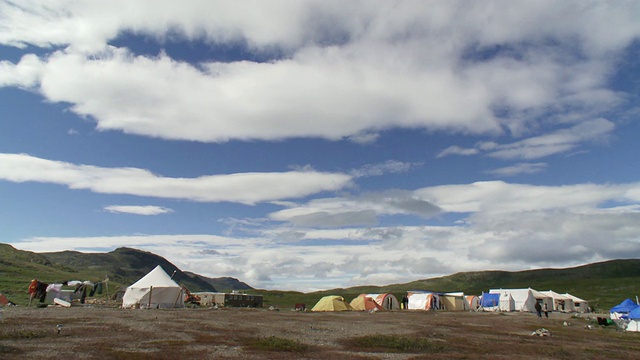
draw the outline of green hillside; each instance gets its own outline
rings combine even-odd
[[[383,286],[361,286],[308,293],[273,291],[251,291],[265,296],[265,305],[272,305],[285,308],[291,307],[296,303],[304,303],[309,307],[313,306],[323,295],[340,295],[349,301],[361,293],[393,293],[399,300],[408,290],[427,290],[439,292],[450,292],[461,291],[469,295],[477,295],[495,288],[532,288],[543,291],[553,290],[559,293],[570,293],[586,300],[596,311],[606,311],[626,298],[634,298],[640,295],[640,259],[616,260],[563,269],[545,269],[515,272],[499,271],[465,272],[442,277],[420,280],[404,284],[395,284]]]
[[[625,299],[640,296],[640,259],[616,260],[563,269],[546,269],[516,272],[496,271],[467,272],[406,283],[381,286],[363,286],[306,293],[291,291],[257,290],[234,278],[209,278],[196,274],[182,271],[165,259],[152,253],[130,248],[120,248],[108,253],[84,253],[69,251],[50,253],[40,253],[18,250],[7,244],[0,244],[0,291],[17,304],[26,304],[28,300],[27,289],[30,280],[35,278],[48,283],[61,282],[65,280],[79,280],[102,281],[107,275],[110,280],[109,285],[112,290],[132,284],[159,264],[170,275],[175,271],[174,280],[194,291],[212,291],[216,288],[222,291],[241,290],[264,296],[264,306],[275,306],[283,309],[292,307],[297,303],[304,303],[310,308],[324,295],[340,295],[349,301],[362,293],[392,293],[399,299],[409,290],[428,290],[440,292],[462,291],[468,294],[478,295],[493,288],[534,288],[538,290],[553,290],[560,293],[567,292],[586,300],[597,310],[605,311]]]

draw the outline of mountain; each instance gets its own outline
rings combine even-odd
[[[399,298],[409,290],[429,290],[441,292],[458,291],[477,295],[494,288],[525,288],[530,287],[540,290],[553,290],[560,293],[567,292],[587,300],[596,309],[607,310],[626,298],[633,298],[640,293],[640,259],[614,260],[563,269],[543,269],[513,272],[497,271],[462,272],[447,276],[420,280],[408,283],[379,286],[363,286],[306,293],[291,291],[258,290],[237,279],[228,277],[210,278],[181,270],[164,258],[149,252],[123,247],[108,253],[83,253],[72,251],[41,253],[18,250],[7,244],[0,244],[0,291],[13,301],[18,303],[27,298],[26,291],[28,283],[33,277],[49,283],[67,280],[82,280],[101,281],[108,275],[112,288],[131,284],[159,265],[179,283],[188,287],[190,291],[249,290],[254,294],[263,295],[265,306],[291,307],[296,303],[305,303],[310,307],[323,295],[335,294],[350,299],[362,293],[392,293]]]
[[[88,280],[96,282],[109,278],[109,286],[113,289],[130,285],[141,278],[159,264],[178,283],[185,286],[191,291],[216,291],[215,286],[207,279],[192,273],[187,274],[164,258],[149,252],[123,247],[108,253],[84,253],[73,251],[42,253],[18,250],[7,244],[0,244],[0,289],[8,298],[17,303],[27,298],[26,291],[28,283],[35,278],[47,283],[58,283],[68,280]]]
[[[202,279],[210,284],[220,291],[243,290],[251,290],[254,288],[249,285],[235,278],[231,277],[224,277],[210,278],[200,275],[191,272],[185,271],[186,274],[193,277],[198,277]]]

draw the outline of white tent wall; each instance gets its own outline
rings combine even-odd
[[[553,302],[553,307],[551,308],[555,311],[564,312],[574,312],[575,310],[574,303],[572,299],[564,295],[562,295],[551,290],[547,291],[539,291],[543,294],[552,298]]]
[[[584,313],[588,313],[589,311],[589,306],[587,301],[577,297],[568,293],[564,293],[566,294],[561,294],[569,298],[573,301],[574,306],[574,310],[577,312]]]
[[[500,294],[500,297],[499,310],[507,312],[516,310],[516,306],[515,301],[511,294],[507,293],[503,293],[505,294]]]
[[[435,310],[439,308],[439,299],[438,295],[431,293],[408,293],[408,310]]]
[[[135,283],[128,287],[123,297],[122,308],[179,308],[184,307],[183,290],[159,265]]]
[[[546,303],[550,312],[553,308],[553,298],[543,294],[536,290],[529,288],[526,289],[490,289],[489,293],[497,293],[501,295],[501,304],[503,300],[503,296],[510,295],[513,299],[515,307],[514,311],[535,312],[535,304],[539,301],[543,307]]]
[[[544,310],[546,304],[548,311],[553,311],[554,309],[554,299],[550,296],[543,293],[539,291],[529,288],[531,291],[536,300],[536,301],[540,302],[541,305]]]
[[[501,304],[503,300],[503,294],[505,297],[509,295],[513,298],[514,304],[514,310],[517,311],[535,312],[535,306],[536,300],[532,293],[531,293],[530,289],[490,289],[489,293],[499,293],[501,296]]]

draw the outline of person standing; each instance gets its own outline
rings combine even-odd
[[[538,318],[540,318],[542,317],[541,310],[542,312],[542,308],[539,302],[536,302],[535,306],[534,306],[537,313]],[[545,305],[546,307],[546,304]]]
[[[543,310],[546,318],[550,317],[548,315],[548,307],[546,303],[545,302],[543,309]]]
[[[402,299],[403,309],[406,310],[408,309],[408,301],[409,303],[407,295],[405,294]]]

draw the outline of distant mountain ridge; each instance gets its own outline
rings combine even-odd
[[[11,295],[16,294],[23,298],[27,283],[35,277],[47,283],[61,282],[67,280],[82,280],[101,281],[108,277],[112,288],[130,285],[145,275],[159,264],[177,283],[185,286],[192,292],[202,291],[233,290],[246,290],[253,289],[249,285],[236,279],[228,277],[214,278],[205,277],[191,272],[185,272],[161,256],[149,252],[131,248],[122,247],[107,253],[85,253],[74,251],[48,252],[41,253],[19,250],[7,244],[0,244],[0,292]]]
[[[532,270],[512,272],[495,270],[458,273],[442,277],[419,280],[407,283],[378,286],[362,286],[305,293],[292,291],[258,290],[239,280],[231,277],[210,278],[180,269],[162,257],[146,251],[123,247],[108,253],[84,253],[73,251],[38,253],[16,249],[9,245],[0,243],[0,291],[13,300],[26,297],[26,286],[32,278],[38,278],[46,282],[58,282],[64,280],[84,280],[101,281],[107,274],[113,286],[130,285],[159,265],[179,283],[188,287],[191,292],[212,291],[250,290],[265,297],[265,305],[291,306],[295,303],[315,303],[321,296],[331,294],[342,295],[347,299],[363,293],[392,293],[400,297],[409,290],[429,290],[442,292],[457,291],[478,295],[492,288],[523,288],[530,287],[540,290],[552,290],[562,293],[567,292],[587,300],[597,308],[605,309],[618,303],[628,297],[640,296],[640,259],[612,260],[569,268]]]

